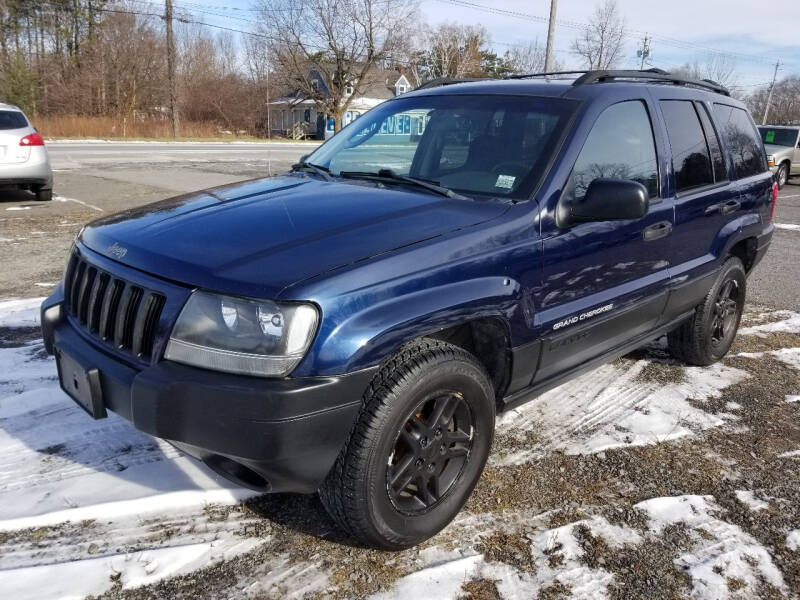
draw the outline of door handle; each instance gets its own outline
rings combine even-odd
[[[729,214],[736,211],[741,207],[741,203],[736,200],[731,200],[724,203],[720,203],[716,204],[710,206],[705,209],[705,214],[708,215],[712,214],[718,211],[723,215]]]
[[[732,213],[736,211],[740,208],[741,204],[738,200],[731,200],[721,205],[720,210],[721,214],[725,215]]]
[[[652,225],[644,229],[643,234],[644,241],[651,241],[665,237],[671,233],[673,226],[669,221],[664,221]]]

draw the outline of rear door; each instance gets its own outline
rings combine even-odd
[[[577,157],[555,211],[566,210],[570,203],[581,202],[590,183],[597,178],[619,178],[639,181],[649,190],[650,210],[642,219],[583,223],[560,227],[550,219],[543,220],[543,284],[536,293],[537,319],[543,329],[543,344],[540,365],[534,381],[538,382],[567,371],[595,358],[654,328],[661,316],[665,305],[669,262],[670,233],[673,225],[673,209],[671,204],[661,200],[659,167],[651,118],[651,104],[643,98],[616,103],[604,109],[596,119]]]
[[[693,308],[706,294],[719,265],[714,252],[715,242],[728,222],[739,214],[741,207],[738,186],[730,181],[729,169],[721,149],[719,137],[710,117],[709,107],[704,102],[689,98],[662,98],[658,101],[671,149],[672,174],[669,180],[669,192],[675,207],[675,229],[673,237],[671,276],[673,288],[664,319],[670,320]]]

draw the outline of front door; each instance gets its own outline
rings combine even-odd
[[[660,199],[660,178],[650,111],[647,100],[624,101],[608,107],[598,116],[578,156],[554,214],[564,213],[572,203],[581,203],[590,183],[597,178],[618,178],[639,181],[649,190],[650,210],[642,219],[583,223],[566,226],[554,220],[543,220],[543,270],[542,285],[535,295],[538,323],[542,328],[544,339],[540,364],[534,382],[542,381],[581,365],[654,328],[662,314],[667,294],[670,236],[673,225],[673,205]]]

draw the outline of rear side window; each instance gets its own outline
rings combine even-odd
[[[718,135],[710,117],[707,106],[696,102],[696,107],[704,129],[712,160],[714,170],[715,182],[724,181],[728,179],[728,174],[726,162],[721,148],[721,144]]]
[[[693,102],[689,101],[676,101],[670,100],[661,102],[661,107],[666,123],[667,131],[672,150],[672,162],[675,175],[676,192],[707,185],[714,183],[713,169],[709,151],[700,121]]]
[[[735,175],[737,179],[743,178],[767,171],[766,158],[760,136],[745,110],[725,105],[715,103],[714,108],[724,141],[733,159]]]
[[[599,178],[615,178],[635,180],[643,184],[648,190],[651,198],[658,196],[658,172],[655,145],[650,119],[644,103],[640,101],[626,101],[607,108],[598,118],[589,134],[571,173],[565,193],[566,202],[580,201],[584,198],[587,190],[592,181]]]
[[[25,117],[21,112],[13,111],[0,110],[0,130],[8,130],[19,129],[28,127],[28,123]]]

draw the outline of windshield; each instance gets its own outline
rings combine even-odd
[[[338,176],[343,172],[377,173],[382,169],[390,169],[396,173],[435,183],[460,193],[519,199],[526,198],[541,180],[576,102],[562,99],[491,95],[487,96],[439,95],[403,98],[384,103],[352,123],[311,155],[307,162],[329,169],[332,175]]]
[[[0,110],[0,130],[8,130],[19,129],[28,127],[27,121],[23,114],[17,111]]]
[[[798,136],[798,130],[796,129],[777,128],[759,127],[763,143],[781,146],[795,147]]]

